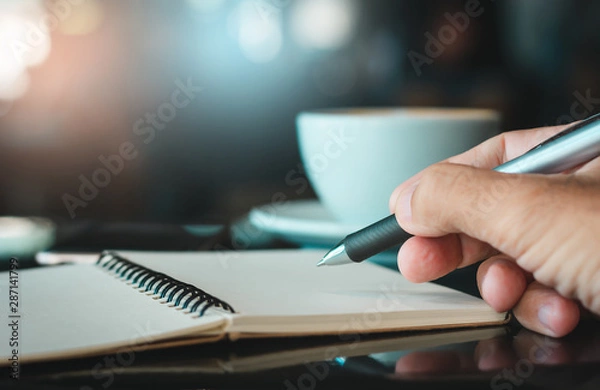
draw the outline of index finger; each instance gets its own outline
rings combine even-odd
[[[567,128],[570,124],[567,125],[546,127],[506,132],[491,138],[463,153],[449,158],[445,162],[468,165],[480,168],[493,168],[497,166],[524,154],[532,148],[551,137]]]
[[[556,134],[564,130],[572,124],[567,125],[546,127],[506,132],[491,138],[465,152],[442,161],[443,162],[473,166],[479,168],[487,168],[491,169],[497,166],[522,155],[537,145]],[[392,193],[389,200],[389,208],[393,212],[398,195],[401,191],[417,182],[422,173],[420,172],[399,185]]]

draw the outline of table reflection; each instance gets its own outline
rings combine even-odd
[[[424,382],[429,384],[428,388],[467,384],[490,389],[563,388],[600,388],[600,329],[597,322],[589,321],[579,326],[571,335],[560,339],[555,339],[513,326],[372,335],[362,334],[314,338],[256,339],[142,352],[137,353],[134,364],[115,370],[109,367],[107,373],[97,369],[98,357],[69,361],[29,365],[24,380],[31,379],[37,384],[98,388],[98,378],[107,375],[118,385],[126,387],[143,383],[168,384],[170,388],[208,387],[215,388],[241,386],[245,388],[304,388],[309,383],[316,388],[342,387],[363,380],[377,384],[377,388],[396,388],[400,384],[405,388],[420,388]]]
[[[402,356],[396,361],[394,373],[401,377],[436,374],[505,371],[502,369],[513,369],[515,373],[525,377],[536,365],[568,365],[580,363],[600,363],[600,331],[590,328],[561,339],[552,338],[524,329],[520,330],[515,336],[502,336],[480,341],[470,350],[465,351],[457,347],[450,350],[437,350],[415,351]]]

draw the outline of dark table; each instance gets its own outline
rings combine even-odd
[[[498,389],[600,389],[600,329],[597,322],[583,322],[571,335],[561,339],[552,339],[512,325],[508,327],[437,332],[408,332],[379,335],[356,335],[350,338],[328,337],[264,340],[249,340],[107,356],[22,366],[19,381],[4,379],[0,384],[5,388],[29,387],[42,389],[57,388],[85,390],[98,389],[153,388],[185,389],[196,388],[259,388],[288,389],[367,388],[421,389],[425,388]],[[468,338],[475,334],[474,340],[457,342],[452,339]],[[485,333],[496,334],[488,339],[475,337]]]

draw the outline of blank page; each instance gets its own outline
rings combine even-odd
[[[215,328],[225,323],[224,317],[214,314],[208,314],[201,318],[187,314],[161,303],[111,275],[96,265],[66,265],[19,271],[19,318],[9,318],[8,300],[1,306],[0,312],[4,320],[18,320],[18,341],[19,361],[24,362],[51,358],[88,355],[121,347],[125,351],[146,346],[153,342],[172,336],[184,334],[198,334],[203,329]],[[0,361],[5,365],[9,363],[7,359],[12,349],[8,344],[12,329],[5,325],[0,328],[0,339],[5,341],[0,348],[1,354]],[[2,272],[0,278],[0,292],[8,299],[9,272]]]
[[[122,256],[134,262],[194,285],[227,302],[241,315],[234,319],[235,332],[304,332],[337,331],[346,324],[350,327],[376,330],[381,328],[424,327],[436,325],[470,323],[498,323],[504,320],[505,314],[497,313],[482,300],[448,288],[430,283],[416,284],[409,282],[397,272],[369,263],[353,264],[338,266],[316,267],[317,262],[325,252],[312,250],[272,250],[268,251],[227,252],[223,253],[157,253],[119,252]]]

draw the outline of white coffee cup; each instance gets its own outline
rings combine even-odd
[[[500,118],[496,111],[483,109],[426,108],[382,108],[378,109],[345,109],[304,112],[297,116],[297,126],[300,151],[306,173],[320,201],[341,223],[356,224],[369,224],[390,214],[388,200],[394,188],[421,170],[434,163],[467,150],[498,133]]]

